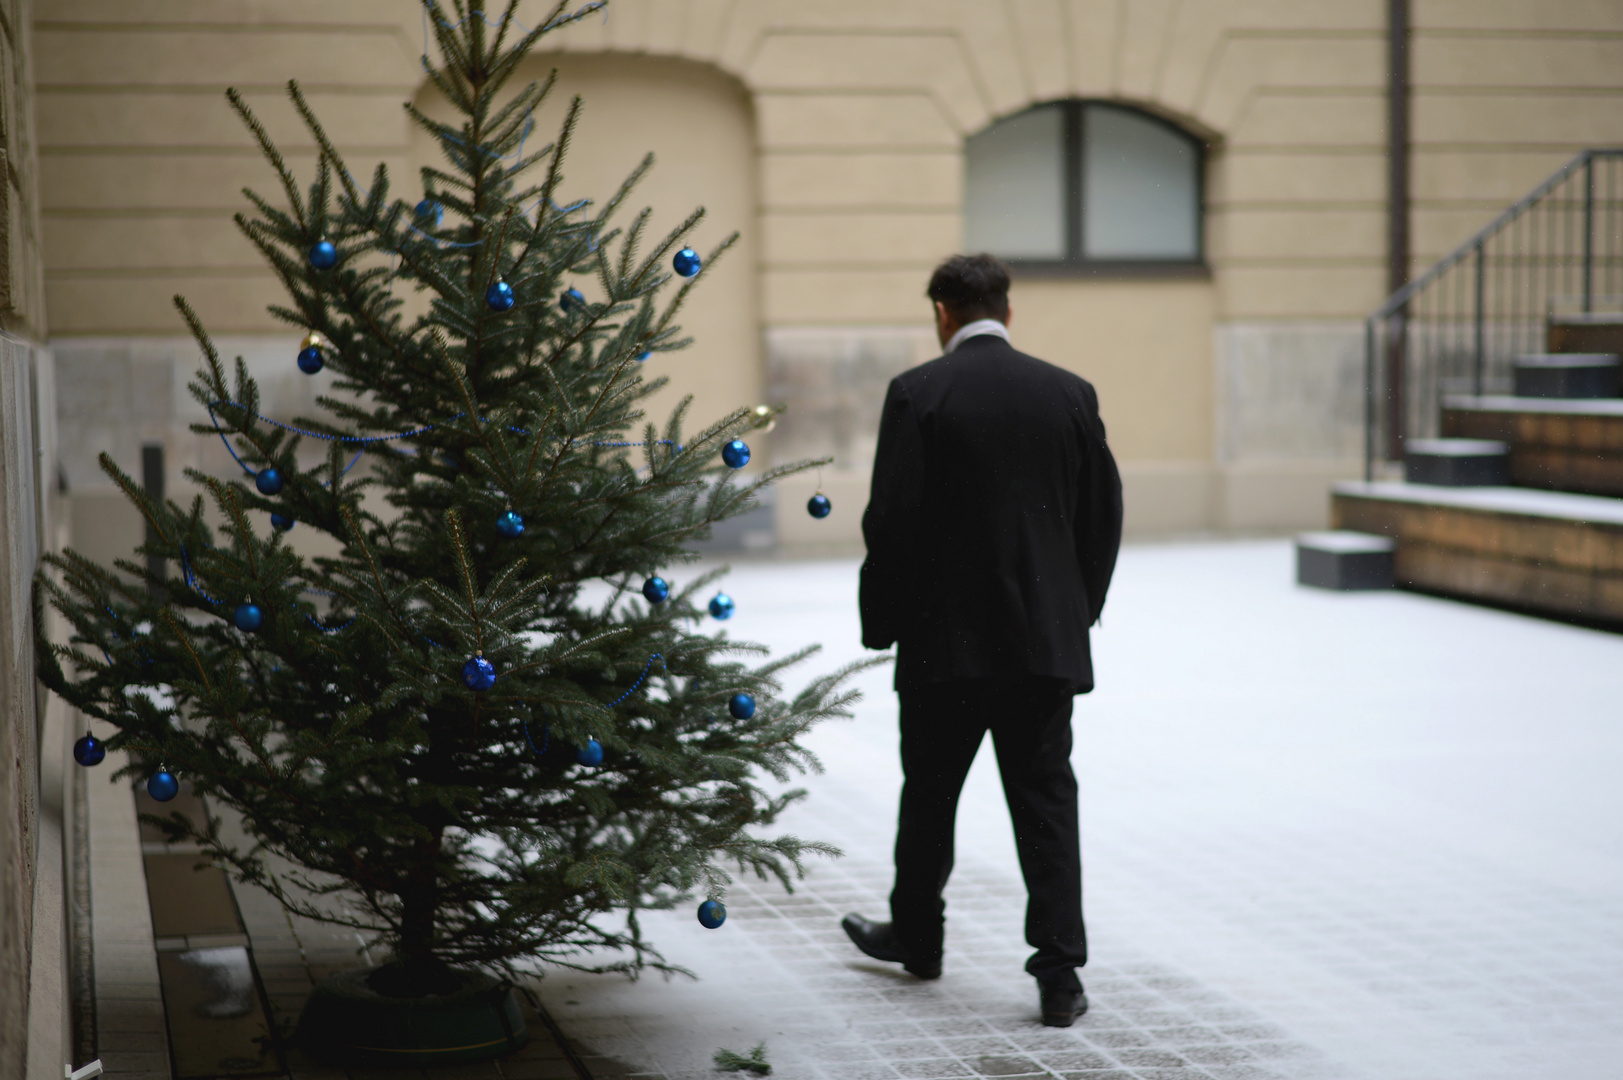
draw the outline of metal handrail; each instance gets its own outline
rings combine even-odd
[[[1607,149],[1596,148],[1583,151],[1479,231],[1419,276],[1389,296],[1369,318],[1373,320],[1390,315],[1449,268],[1483,246],[1485,242],[1551,192],[1576,171],[1596,157],[1623,156],[1623,148]]]
[[[1592,311],[1595,255],[1594,247],[1595,161],[1607,159],[1623,159],[1623,147],[1585,149],[1430,268],[1386,298],[1365,321],[1365,480],[1373,480],[1379,425],[1377,343],[1384,325],[1396,342],[1397,379],[1403,379],[1406,344],[1403,325],[1411,305],[1429,289],[1438,284],[1448,272],[1474,256],[1476,263],[1469,313],[1473,340],[1473,383],[1476,394],[1483,392],[1484,353],[1488,315],[1486,305],[1487,246],[1582,171],[1585,175],[1582,234],[1583,251],[1572,263],[1580,268],[1582,311]],[[1401,411],[1406,389],[1399,380],[1392,389],[1394,410],[1400,414],[1393,424],[1394,445],[1403,441]],[[1507,263],[1513,267],[1521,256],[1513,253]],[[1546,283],[1554,272],[1546,268]]]

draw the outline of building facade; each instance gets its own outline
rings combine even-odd
[[[35,8],[31,0],[0,0],[0,884],[0,1076],[23,1076],[29,1046],[38,1045],[28,1076],[55,1075],[72,1051],[69,999],[72,974],[66,916],[74,899],[64,840],[73,823],[64,708],[48,704],[34,677],[30,585],[41,553],[54,545],[56,523],[53,378],[47,347],[34,91],[36,61],[31,38]]]
[[[1426,266],[1582,147],[1623,141],[1623,7],[1570,0],[1353,0],[1343,3],[1248,0],[892,0],[879,4],[826,0],[615,0],[606,10],[551,36],[532,74],[559,67],[560,89],[537,120],[537,140],[552,130],[570,93],[583,94],[586,118],[566,172],[568,195],[603,198],[649,149],[659,162],[637,197],[672,224],[696,204],[708,207],[695,247],[738,229],[743,237],[688,310],[696,347],[658,362],[702,416],[761,402],[788,404],[769,459],[833,455],[820,481],[838,508],[826,523],[779,514],[779,539],[789,544],[855,540],[879,400],[890,375],[935,353],[923,283],[937,260],[980,238],[1028,252],[1040,220],[998,221],[1044,196],[1058,256],[1016,259],[1015,343],[1093,380],[1126,481],[1130,531],[1278,530],[1322,520],[1327,481],[1352,473],[1361,447],[1361,318],[1387,293],[1389,245],[1388,106],[1392,9],[1408,7],[1412,263]],[[426,31],[417,4],[402,0],[193,3],[56,0],[36,16],[47,307],[63,383],[69,483],[88,496],[106,488],[93,463],[99,449],[132,463],[141,441],[165,441],[172,469],[219,464],[183,427],[196,418],[183,386],[196,361],[169,300],[184,292],[228,351],[240,351],[273,389],[272,405],[295,413],[313,391],[291,365],[297,334],[265,313],[279,286],[231,222],[244,186],[268,190],[272,177],[222,97],[227,84],[243,90],[297,167],[309,173],[313,148],[285,99],[284,79],[298,78],[356,173],[385,161],[403,197],[415,199],[428,145],[399,108],[407,98],[433,109],[421,70]],[[1135,259],[1131,236],[1098,254],[1096,240],[1130,217],[1136,167],[1150,186],[1166,179],[1111,119],[1172,132],[1192,150],[1192,248]],[[1024,146],[990,175],[972,151],[1052,116],[1094,117],[1050,147]],[[784,507],[798,507],[818,477],[785,484]],[[536,3],[520,5],[521,20],[546,16]]]

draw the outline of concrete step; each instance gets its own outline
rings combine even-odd
[[[1566,399],[1501,396],[1449,396],[1443,400],[1441,427],[1444,436],[1501,441],[1510,444],[1510,482],[1516,485],[1599,495],[1623,496],[1623,399]]]
[[[1467,598],[1593,620],[1623,629],[1623,499],[1505,487],[1454,488],[1386,482],[1346,482],[1332,486],[1332,527],[1384,536],[1395,541],[1394,576],[1398,585]]]
[[[1509,445],[1503,441],[1466,438],[1440,438],[1436,439],[1410,439],[1405,442],[1405,478],[1409,483],[1460,487],[1505,485],[1510,481]]]
[[[1623,313],[1615,312],[1553,315],[1547,321],[1546,347],[1552,353],[1596,353],[1623,354]]]
[[[1562,353],[1532,354],[1516,357],[1513,366],[1514,395],[1521,397],[1572,399],[1618,398],[1623,392],[1623,365],[1614,353]]]
[[[1378,535],[1343,530],[1311,532],[1298,535],[1295,539],[1298,585],[1345,591],[1393,588],[1394,582],[1394,559],[1395,541]]]

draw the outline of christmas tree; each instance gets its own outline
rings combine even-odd
[[[166,560],[161,581],[134,559],[105,569],[70,551],[50,561],[39,588],[73,628],[68,646],[39,639],[39,672],[48,687],[118,733],[77,745],[83,764],[121,748],[156,798],[172,798],[179,778],[239,814],[256,847],[243,848],[176,814],[163,824],[305,916],[349,925],[388,947],[395,993],[438,994],[471,967],[515,974],[541,960],[601,964],[633,972],[664,961],[640,932],[636,913],[705,893],[701,922],[719,924],[729,866],[790,881],[820,844],[760,835],[800,793],[779,786],[816,763],[800,739],[820,719],[848,714],[847,668],[786,697],[779,675],[813,650],[774,660],[709,626],[733,610],[708,574],[682,581],[677,571],[715,522],[749,509],[762,485],[813,462],[746,475],[747,436],[771,417],[745,408],[692,432],[685,401],[658,427],[642,408],[666,380],[646,377],[643,361],[688,345],[674,320],[686,295],[732,241],[701,256],[684,245],[702,210],[662,237],[649,236],[649,210],[613,224],[651,157],[604,203],[566,202],[561,189],[578,98],[551,146],[524,149],[550,81],[503,93],[541,36],[601,6],[555,11],[538,28],[521,28],[512,2],[495,18],[477,0],[423,1],[443,62],[427,72],[460,119],[448,125],[406,106],[443,152],[444,167],[422,169],[422,192],[399,199],[382,164],[365,186],[356,180],[294,83],[288,93],[320,150],[312,183],[302,188],[254,114],[235,91],[228,95],[281,180],[279,199],[246,193],[255,211],[236,220],[286,286],[275,316],[308,333],[297,366],[331,381],[314,417],[267,417],[242,360],[228,371],[195,312],[175,299],[205,358],[190,391],[214,419],[196,434],[225,440],[242,471],[228,479],[189,471],[201,491],[188,506],[155,500],[104,455],[101,464],[144,515],[151,539],[138,553]],[[290,547],[289,529],[326,533],[338,553],[308,558]],[[299,868],[290,877],[271,873],[270,854]]]

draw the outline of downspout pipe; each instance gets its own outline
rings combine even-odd
[[[1410,19],[1409,0],[1387,0],[1388,48],[1387,141],[1388,186],[1387,213],[1387,295],[1395,293],[1408,282],[1410,261]],[[1387,458],[1402,459],[1405,430],[1405,366],[1406,308],[1395,312],[1386,327],[1386,375],[1388,418]]]
[[[1410,256],[1410,161],[1410,91],[1409,0],[1388,0],[1388,100],[1387,133],[1388,181],[1388,296],[1408,283]]]

